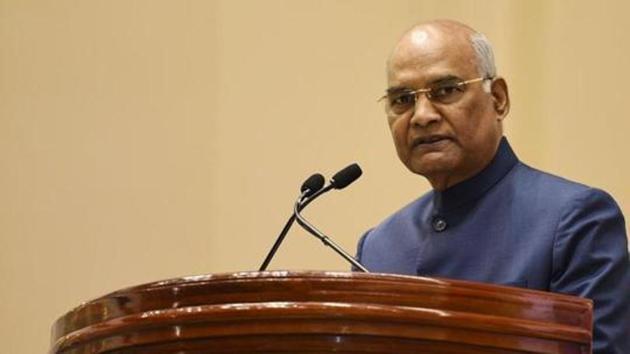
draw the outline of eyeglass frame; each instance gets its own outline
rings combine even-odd
[[[405,90],[405,94],[413,94],[415,102],[414,103],[414,108],[419,98],[419,94],[424,94],[430,102],[434,102],[432,98],[431,93],[435,88],[426,88],[421,88],[416,90],[406,91]],[[495,77],[487,76],[479,77],[467,80],[457,82],[453,86],[458,88],[463,86],[467,86],[469,84],[478,82],[482,82],[486,80],[493,80]],[[376,102],[379,102],[389,97],[387,92],[386,94],[380,97]],[[387,102],[388,105],[392,103]]]

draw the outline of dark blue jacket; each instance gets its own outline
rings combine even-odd
[[[363,236],[359,242],[357,257],[370,271],[414,275],[442,277],[508,285],[587,297],[594,301],[594,354],[630,354],[630,263],[623,215],[615,202],[607,193],[536,170],[520,162],[504,137],[493,161],[479,174],[442,192],[431,191],[394,214]]]

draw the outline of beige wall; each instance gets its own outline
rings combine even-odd
[[[354,160],[364,168],[364,177],[345,191],[329,195],[311,208],[307,215],[350,251],[363,231],[429,188],[425,181],[408,173],[396,159],[381,109],[374,101],[385,87],[383,62],[396,37],[413,23],[435,17],[460,19],[486,33],[494,43],[500,71],[509,80],[513,105],[506,131],[521,159],[532,165],[610,191],[628,215],[630,210],[628,151],[630,126],[628,12],[627,1],[244,1],[46,1],[0,0],[0,333],[4,353],[43,353],[48,345],[49,328],[53,320],[79,302],[128,285],[181,275],[256,269],[288,215],[302,180],[316,170],[329,175]],[[296,228],[271,266],[292,269],[347,269],[346,265],[318,242]]]

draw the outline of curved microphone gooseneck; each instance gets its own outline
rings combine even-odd
[[[306,230],[322,241],[325,245],[330,247],[355,267],[367,273],[368,270],[328,237],[318,230],[305,219],[300,213],[305,207],[320,196],[333,189],[343,189],[361,176],[362,172],[358,164],[354,163],[336,173],[331,179],[329,185],[323,188],[324,182],[324,178],[321,174],[317,173],[309,177],[303,184],[301,188],[302,192],[294,204],[294,212],[285,225],[259,269],[264,272],[280,246],[293,223],[297,219],[298,223]]]
[[[300,209],[303,209],[306,205],[323,193],[322,193],[323,189],[322,188],[325,182],[324,178],[321,174],[317,173],[309,177],[301,186],[301,193],[296,202],[300,204]],[[293,214],[287,221],[284,227],[278,236],[272,247],[258,270],[263,272],[268,266],[295,220],[295,214]]]
[[[334,175],[329,186],[315,193],[311,199],[301,203],[300,199],[297,200],[294,205],[294,216],[298,223],[300,225],[311,234],[316,237],[325,245],[332,248],[333,250],[356,268],[364,272],[369,272],[367,268],[366,268],[339,246],[331,239],[307,221],[300,213],[300,212],[307,203],[314,199],[316,195],[320,195],[331,189],[343,189],[361,176],[362,172],[360,168],[357,164],[352,164]]]

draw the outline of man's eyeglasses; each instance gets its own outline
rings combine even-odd
[[[481,77],[463,81],[457,79],[449,80],[442,80],[433,84],[428,87],[415,90],[394,88],[389,90],[384,96],[380,97],[378,101],[386,99],[387,107],[393,114],[398,115],[405,113],[414,108],[420,94],[424,94],[431,102],[442,104],[448,104],[453,103],[460,99],[464,92],[468,84],[479,82],[493,79],[490,77]]]

